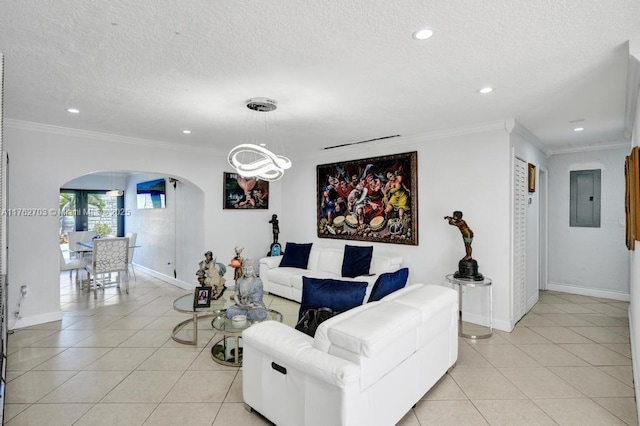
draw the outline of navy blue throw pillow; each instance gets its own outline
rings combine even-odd
[[[367,303],[380,300],[389,294],[404,287],[407,281],[409,272],[408,268],[404,268],[392,273],[384,273],[379,276],[372,289],[371,294]]]
[[[327,307],[339,312],[343,312],[362,304],[366,292],[367,282],[355,282],[330,279],[311,278],[303,276],[302,298],[299,313],[299,319],[304,311],[309,309],[316,308]]]
[[[308,261],[311,249],[313,243],[308,243],[302,244],[287,242],[286,245],[284,254],[279,266],[282,267],[291,267],[305,269],[307,268]]]
[[[369,246],[365,247],[345,245],[345,248],[342,266],[342,276],[353,278],[363,275],[368,275],[369,273],[373,250],[373,246]]]

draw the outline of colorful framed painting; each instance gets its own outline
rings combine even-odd
[[[251,210],[260,209],[268,209],[269,193],[269,182],[255,178],[246,178],[234,173],[230,173],[224,172],[223,180],[224,184],[223,193],[223,209],[247,209]]]
[[[417,152],[404,153],[322,165],[317,165],[317,234],[319,238],[328,238],[414,245],[418,244],[417,206],[418,202],[417,173]]]

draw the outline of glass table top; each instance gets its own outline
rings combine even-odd
[[[213,312],[221,310],[228,306],[232,305],[233,303],[223,296],[219,299],[215,300],[211,300],[211,304],[210,307],[200,307],[194,308],[194,293],[190,293],[177,298],[173,301],[173,309],[179,312],[186,313],[202,312],[204,313],[209,312]]]
[[[271,309],[267,309],[267,317],[263,320],[257,320],[253,321],[247,319],[242,325],[235,324],[231,319],[226,317],[226,310],[222,309],[211,322],[213,328],[220,331],[231,334],[239,334],[252,325],[262,321],[273,320],[282,322],[284,316],[279,312]]]

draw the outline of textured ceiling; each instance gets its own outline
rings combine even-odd
[[[280,148],[294,159],[327,147],[392,135],[412,136],[479,126],[513,117],[537,137],[547,153],[624,142],[624,125],[628,40],[640,37],[640,1],[616,0],[485,0],[449,1],[401,0],[297,1],[181,0],[23,0],[0,2],[0,50],[5,56],[5,118],[173,143],[227,150],[249,139],[264,115],[246,110],[244,102],[251,97],[264,96],[278,100],[279,109],[270,115],[269,137],[279,141]],[[436,30],[429,41],[414,41],[411,33],[425,26]],[[492,94],[481,96],[475,91],[486,84],[497,88]],[[65,112],[68,106],[82,110],[77,116]],[[585,130],[573,133],[576,119]],[[191,129],[191,135],[182,135],[182,129]]]

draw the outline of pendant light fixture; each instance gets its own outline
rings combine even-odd
[[[292,162],[286,157],[274,153],[266,148],[267,143],[275,125],[271,112],[275,111],[278,103],[274,100],[262,97],[249,99],[246,103],[247,108],[253,112],[248,114],[259,114],[252,117],[256,119],[256,129],[260,125],[259,121],[263,121],[264,129],[264,134],[260,137],[265,141],[262,143],[254,143],[258,141],[250,141],[250,143],[243,143],[235,147],[229,152],[228,159],[229,164],[234,168],[239,175],[249,178],[255,177],[259,179],[270,181],[274,181],[279,179],[284,175],[284,171],[288,169],[292,166]]]

